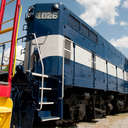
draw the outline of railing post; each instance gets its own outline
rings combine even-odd
[[[12,72],[13,66],[14,52],[15,50],[16,36],[18,26],[19,12],[21,4],[20,6],[20,0],[17,0],[15,13],[14,22],[13,28],[12,39],[11,44],[10,57],[9,62],[10,60],[9,65],[9,70],[8,81],[10,86],[11,86]]]
[[[1,2],[0,15],[0,32],[1,30],[2,24],[4,13],[6,4],[6,0],[2,0]]]

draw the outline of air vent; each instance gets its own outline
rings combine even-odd
[[[67,39],[65,39],[65,49],[70,50],[71,50],[71,41]]]
[[[64,53],[64,55],[66,59],[70,59],[71,55],[70,52],[65,50]]]
[[[64,50],[64,56],[66,59],[70,59],[71,57],[71,41],[69,39],[65,39]]]

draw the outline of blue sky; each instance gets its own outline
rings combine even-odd
[[[21,0],[22,2],[23,9],[20,27],[19,34],[19,36],[25,35],[25,32],[22,31],[22,27],[25,22],[24,23],[24,19],[25,13],[30,5],[32,5],[36,3],[45,3],[62,2],[72,11],[90,25],[106,39],[110,42],[126,55],[128,58],[128,0]],[[7,17],[11,17],[13,8],[10,6],[9,6],[6,12],[7,12]]]

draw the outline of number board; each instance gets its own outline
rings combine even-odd
[[[55,20],[58,19],[58,13],[56,12],[37,12],[35,17],[38,19],[51,20],[51,19]]]

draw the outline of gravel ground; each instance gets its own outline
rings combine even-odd
[[[105,118],[101,119],[97,119],[90,123],[84,123],[86,122],[82,123],[82,122],[78,124],[77,123],[77,128],[128,128],[128,113],[122,113],[124,114],[120,114],[112,116],[108,116]]]

